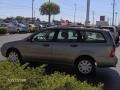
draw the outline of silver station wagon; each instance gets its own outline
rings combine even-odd
[[[112,36],[109,31],[101,29],[84,28],[76,27],[52,27],[33,34],[23,40],[11,42],[4,44],[1,49],[2,55],[6,57],[10,60],[14,62],[35,62],[50,63],[61,64],[72,65],[74,66],[77,73],[86,75],[94,72],[96,67],[111,67],[116,66],[117,62],[117,59],[115,55],[115,50],[116,48],[114,40]]]

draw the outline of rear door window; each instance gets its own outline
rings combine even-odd
[[[58,34],[58,36],[57,41],[66,42],[70,42],[75,41],[75,43],[78,39],[78,34],[76,30],[60,30]]]

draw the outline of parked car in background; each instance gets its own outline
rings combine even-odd
[[[0,27],[5,28],[9,29],[8,28],[8,23],[2,23],[1,22]]]
[[[120,37],[120,27],[118,26],[116,26],[116,29]]]
[[[28,32],[28,31],[27,27],[23,24],[19,24],[18,22],[18,24],[10,23],[2,23],[0,26],[1,27],[3,27],[7,29],[8,33],[17,33],[24,32]]]
[[[26,25],[22,24],[18,23],[20,24],[17,24],[18,29],[17,30],[18,34],[20,32],[29,32],[29,31]]]
[[[100,28],[105,29],[106,29],[110,31],[112,35],[115,40],[116,44],[119,42],[119,35],[115,26],[103,26]]]
[[[39,27],[42,28],[46,28],[46,26],[42,24],[39,24]]]
[[[34,32],[39,31],[39,27],[38,27],[33,24],[29,24],[28,28],[29,32]]]
[[[4,44],[1,48],[2,55],[6,57],[11,61],[15,63],[16,62],[39,62],[48,63],[63,64],[70,65],[74,66],[77,73],[86,75],[90,74],[94,72],[96,67],[111,67],[116,66],[117,62],[117,59],[115,55],[115,44],[113,39],[112,36],[109,31],[99,29],[81,28],[74,27],[70,27],[62,28],[64,27],[61,27],[57,28],[48,28],[46,29],[33,34],[23,40],[11,42]]]

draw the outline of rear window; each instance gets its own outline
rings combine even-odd
[[[107,29],[111,31],[112,32],[114,32],[114,29],[111,27],[102,27],[102,29]]]
[[[119,33],[120,30],[120,27],[116,27],[116,29]]]
[[[80,33],[80,37],[83,42],[88,42],[101,43],[105,43],[106,42],[105,38],[103,34],[99,32],[87,31],[81,31]]]

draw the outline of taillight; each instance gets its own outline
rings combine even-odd
[[[110,53],[109,57],[114,57],[115,55],[116,48],[117,47],[113,46]]]

